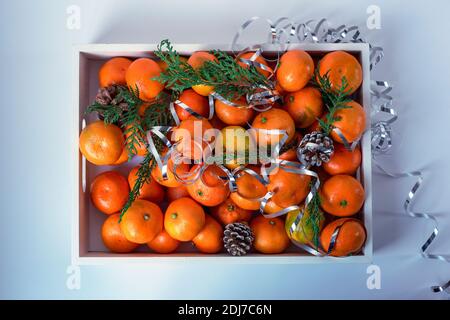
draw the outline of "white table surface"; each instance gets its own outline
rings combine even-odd
[[[420,258],[419,247],[431,231],[430,222],[406,217],[402,212],[402,203],[414,181],[407,178],[395,180],[374,174],[374,263],[381,268],[381,290],[367,290],[367,265],[209,265],[191,264],[169,265],[81,266],[81,290],[68,290],[66,269],[70,262],[70,178],[72,145],[70,139],[72,83],[71,45],[81,43],[155,43],[166,37],[177,43],[228,43],[244,20],[254,15],[275,19],[285,15],[302,21],[325,17],[335,24],[358,24],[368,40],[385,48],[385,58],[373,73],[376,79],[389,80],[394,86],[395,105],[401,117],[395,126],[397,141],[390,155],[382,158],[388,169],[404,171],[419,169],[425,173],[424,187],[414,209],[435,213],[439,220],[441,233],[431,249],[435,253],[450,253],[449,148],[448,122],[450,118],[450,65],[448,36],[450,2],[446,1],[312,1],[81,1],[32,1],[0,1],[1,126],[2,144],[0,191],[1,200],[0,245],[0,298],[138,298],[159,299],[181,298],[288,299],[345,299],[352,298],[375,299],[447,299],[448,295],[431,293],[429,286],[450,280],[450,264]],[[71,30],[66,27],[66,8],[73,3],[81,8],[81,30]],[[381,30],[367,30],[367,7],[374,4],[381,8]]]

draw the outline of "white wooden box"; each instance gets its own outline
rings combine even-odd
[[[363,184],[366,194],[365,204],[359,216],[364,223],[367,233],[367,238],[362,254],[344,258],[322,257],[316,257],[302,251],[293,245],[283,254],[271,255],[266,255],[254,253],[241,257],[233,257],[224,253],[211,255],[198,253],[189,243],[183,243],[176,253],[163,255],[150,252],[146,246],[142,246],[137,252],[126,254],[117,254],[109,252],[103,245],[100,234],[101,227],[106,216],[94,208],[89,198],[89,187],[92,180],[98,173],[112,169],[118,170],[127,175],[130,169],[141,160],[136,158],[131,162],[118,167],[100,166],[95,166],[84,160],[78,150],[78,138],[85,120],[89,122],[92,119],[85,119],[84,111],[93,100],[98,89],[98,71],[102,63],[111,57],[120,56],[133,58],[142,57],[155,57],[152,53],[156,48],[156,44],[90,44],[75,46],[73,59],[74,73],[73,138],[73,156],[74,160],[73,177],[74,185],[72,233],[72,256],[74,263],[81,264],[128,263],[132,262],[149,263],[189,263],[193,262],[222,263],[270,263],[274,264],[299,263],[370,263],[372,259],[372,202],[370,130],[366,131],[361,141],[362,163],[358,176]],[[364,106],[367,116],[367,127],[370,128],[370,82],[369,49],[367,44],[306,44],[291,44],[288,49],[301,49],[307,51],[316,58],[330,51],[343,50],[352,53],[360,62],[363,68],[364,79],[356,100]],[[229,45],[180,44],[173,47],[182,55],[188,55],[195,51],[217,49],[228,51]]]

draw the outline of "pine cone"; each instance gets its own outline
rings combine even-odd
[[[116,105],[122,108],[123,109],[127,109],[128,105],[122,96],[117,94],[120,92],[120,86],[116,85],[109,85],[111,86],[101,88],[99,89],[97,94],[95,98],[95,102],[105,106],[110,105]]]
[[[301,163],[307,166],[321,166],[323,162],[328,162],[334,151],[333,141],[327,136],[323,133],[318,131],[312,131],[314,132],[305,135],[299,145],[297,151],[297,155]]]
[[[251,249],[254,238],[253,234],[249,226],[245,223],[235,222],[225,226],[223,241],[224,242],[224,246],[230,255],[239,256],[247,254]]]

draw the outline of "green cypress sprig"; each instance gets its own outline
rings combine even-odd
[[[139,116],[139,125],[132,126],[133,130],[132,132],[136,139],[143,139],[141,140],[132,140],[135,141],[141,141],[148,149],[148,143],[146,140],[145,132],[155,126],[170,126],[174,125],[174,119],[170,116],[169,105],[169,95],[163,92],[156,97],[156,98],[145,110],[142,119],[139,115],[138,109],[132,111],[134,117]],[[156,164],[153,154],[149,152],[147,152],[136,173],[136,178],[134,186],[130,191],[128,199],[121,211],[120,220],[138,197],[141,189],[144,184],[149,182],[151,178],[151,172]],[[159,138],[153,140],[158,153],[162,152],[165,146]]]
[[[107,124],[116,124],[120,120],[122,112],[123,112],[122,108],[116,105],[103,105],[97,102],[94,102],[94,103],[88,106],[85,113],[87,114],[91,113],[96,112],[102,115],[104,119],[103,121]]]
[[[170,96],[167,93],[163,92],[158,95],[155,100],[149,103],[143,115],[139,115],[139,110],[142,105],[147,103],[139,99],[139,90],[123,87],[119,87],[119,91],[120,99],[124,101],[126,107],[122,107],[115,104],[105,105],[95,102],[88,106],[85,113],[97,112],[103,116],[103,121],[107,124],[119,124],[126,135],[125,145],[130,160],[137,152],[137,146],[142,145],[148,146],[146,139],[146,131],[153,126],[170,126],[174,124],[174,119],[170,116],[169,105]],[[155,164],[154,157],[149,151],[142,161],[136,174],[137,178],[134,186],[130,192],[127,202],[121,211],[121,218],[139,195],[141,187],[151,179],[151,172]],[[158,152],[163,151],[164,145],[159,139],[155,139],[155,146]]]
[[[324,75],[320,75],[319,66],[317,66],[312,80],[312,84],[320,90],[324,104],[328,110],[325,119],[318,119],[319,124],[325,134],[329,135],[334,128],[333,123],[340,120],[340,118],[335,116],[335,114],[338,110],[348,108],[347,103],[351,101],[349,94],[348,82],[346,78],[342,76],[342,80],[341,84],[337,90],[333,90],[329,75],[329,70]]]
[[[135,183],[132,189],[130,190],[128,199],[120,213],[119,223],[124,215],[139,195],[141,189],[144,184],[149,182],[151,178],[151,172],[155,161],[153,161],[153,156],[151,153],[147,153],[144,158],[139,167],[136,173],[136,178]]]
[[[318,192],[316,192],[311,200],[307,206],[307,210],[308,214],[305,221],[305,228],[310,228],[313,232],[313,243],[316,248],[320,247],[319,246],[319,242],[320,226],[324,219],[324,215],[321,209],[321,200]]]
[[[123,108],[123,104],[116,104],[112,103],[114,101],[125,101],[127,96],[129,95],[129,90],[124,86],[115,86],[118,92],[115,98],[110,104],[102,104],[97,101],[95,101],[85,109],[85,114],[88,114],[96,112],[103,117],[103,121],[107,124],[118,124],[123,115],[125,108]]]
[[[129,94],[126,95],[125,100],[128,105],[127,110],[123,114],[121,119],[122,121],[122,127],[126,136],[125,147],[126,145],[129,161],[135,155],[137,154],[137,147],[140,145],[147,145],[144,137],[145,133],[145,129],[142,125],[142,121],[139,114],[139,110],[140,106],[144,103],[139,97],[139,91],[137,87],[133,90],[130,87]]]
[[[180,58],[180,56],[171,44],[169,40],[162,40],[154,54],[160,59],[167,64],[167,69],[159,77],[152,78],[164,84],[173,91],[175,96],[177,96],[186,89],[196,85],[200,85],[213,86],[215,91],[227,99],[232,100],[254,91],[256,87],[272,88],[272,84],[267,78],[258,72],[253,65],[248,68],[244,68],[239,65],[235,58],[225,52],[218,50],[213,50],[209,52],[216,57],[217,61],[207,61],[200,67],[195,69],[186,62]]]

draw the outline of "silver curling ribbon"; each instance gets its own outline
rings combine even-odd
[[[276,90],[269,88],[265,88],[257,87],[254,92],[246,95],[247,106],[245,106],[235,103],[225,98],[216,92],[210,93],[210,106],[213,102],[213,99],[216,99],[230,106],[241,109],[252,108],[256,111],[261,112],[267,111],[272,108],[272,104],[276,101],[280,99],[280,95]],[[261,91],[256,91],[256,89],[261,89]]]
[[[439,225],[436,217],[428,213],[423,213],[413,212],[411,209],[412,202],[416,200],[416,195],[423,182],[423,175],[421,171],[416,171],[401,173],[390,172],[381,165],[377,159],[377,155],[385,154],[390,150],[393,145],[392,138],[392,129],[391,125],[399,118],[393,106],[393,99],[391,95],[392,88],[387,81],[371,81],[371,97],[372,117],[382,114],[384,119],[373,123],[371,127],[371,142],[374,164],[380,171],[384,175],[394,178],[412,177],[416,179],[415,183],[408,193],[407,197],[403,205],[406,214],[411,217],[424,219],[432,221],[433,226],[433,230],[421,247],[420,250],[422,257],[429,259],[433,259],[450,262],[450,256],[428,253],[428,249],[439,233]],[[441,286],[432,286],[431,289],[435,293],[444,291],[448,292],[450,281]]]
[[[257,61],[255,60],[260,56],[261,56],[262,51],[260,47],[253,53],[253,55],[248,59],[243,58],[240,56],[244,53],[241,53],[238,55],[239,61],[249,66],[252,66],[257,69],[261,69],[270,73],[270,77],[274,74],[274,70],[273,70],[268,66]]]
[[[190,106],[183,102],[179,100],[177,100],[173,102],[170,102],[169,107],[169,109],[174,120],[177,126],[178,125],[180,124],[180,120],[177,113],[176,112],[175,105],[178,106],[189,113],[191,115],[197,118],[197,119],[201,119],[204,118],[204,117],[193,110]],[[207,119],[209,120],[213,117],[214,113],[214,105],[211,106],[211,102],[209,96],[208,99],[209,113]]]
[[[357,146],[358,145],[361,138],[360,136],[357,140],[356,140],[350,143],[345,137],[341,130],[340,129],[335,127],[334,129],[333,127],[333,132],[335,132],[339,137],[344,145],[345,148],[350,151],[354,151],[354,150]]]
[[[431,221],[433,228],[431,233],[423,244],[420,248],[420,252],[423,257],[429,259],[433,259],[440,260],[446,262],[450,262],[450,256],[446,255],[434,254],[427,252],[430,246],[435,240],[439,232],[439,225],[436,217],[431,214],[427,213],[419,212],[415,212],[411,210],[412,203],[416,200],[417,193],[423,182],[423,176],[421,171],[415,171],[403,173],[394,173],[387,170],[378,163],[376,159],[374,159],[375,166],[381,171],[381,173],[390,177],[395,178],[412,177],[416,179],[415,183],[408,193],[407,197],[404,202],[403,207],[404,210],[407,215],[414,218],[420,218],[425,219]],[[440,292],[448,288],[448,283],[443,286],[433,286],[432,288],[433,292]]]
[[[168,160],[170,156],[173,146],[169,139],[165,135],[174,127],[168,126],[154,126],[148,130],[147,135],[148,146],[148,150],[153,156],[155,160],[161,171],[162,177],[164,181],[168,179],[167,173],[168,167]],[[162,159],[156,147],[153,139],[153,135],[156,135],[164,144],[168,149],[167,153]]]

